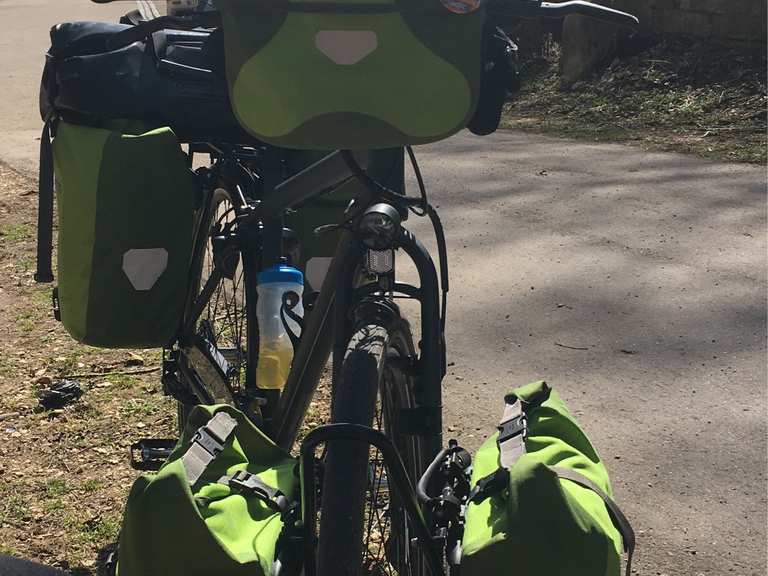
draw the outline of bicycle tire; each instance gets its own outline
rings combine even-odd
[[[319,576],[350,576],[396,574],[407,576],[421,576],[426,573],[422,558],[411,551],[409,533],[405,512],[397,503],[397,496],[389,486],[389,511],[392,527],[389,541],[383,534],[378,542],[379,554],[383,545],[386,566],[370,569],[371,542],[365,538],[366,500],[376,482],[370,478],[370,447],[364,443],[338,440],[326,445],[320,513],[317,564]],[[425,465],[420,437],[399,435],[391,415],[398,409],[415,406],[415,380],[402,361],[415,355],[409,324],[401,319],[388,329],[375,323],[362,326],[350,339],[333,388],[331,420],[335,422],[353,423],[375,427],[375,409],[378,396],[381,406],[385,433],[395,442],[411,479],[415,481],[423,472]]]
[[[225,378],[229,392],[242,391],[255,380],[255,362],[253,356],[258,347],[258,329],[255,323],[257,264],[254,258],[247,258],[245,254],[239,253],[232,279],[224,278],[212,296],[196,325],[196,335],[200,333],[205,322],[209,326],[214,346],[227,360],[232,370]],[[205,222],[201,222],[199,230],[205,236],[200,238],[204,245],[202,257],[198,259],[192,280],[196,296],[202,290],[212,270],[213,262],[213,238],[221,232],[222,218],[234,217],[233,209],[241,202],[225,188],[217,188],[212,192]],[[190,376],[201,378],[199,384],[210,387],[211,379],[198,376],[192,364],[191,349],[181,348],[179,361],[186,365],[187,370],[180,370],[180,379],[187,389],[195,390],[187,380]],[[193,405],[178,401],[177,406],[178,428],[183,433],[184,424]],[[216,403],[235,404],[234,395],[224,394],[223,390],[210,391]],[[223,320],[217,313],[223,308]]]

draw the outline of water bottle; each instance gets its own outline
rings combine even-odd
[[[301,327],[297,321],[290,318],[291,315],[303,317],[302,297],[304,286],[303,273],[294,267],[281,264],[266,269],[259,273],[257,281],[258,300],[257,305],[257,315],[259,330],[259,353],[256,379],[259,389],[282,389],[289,374],[294,352],[292,341],[287,329],[297,337],[300,333]],[[285,300],[287,309],[281,313]]]

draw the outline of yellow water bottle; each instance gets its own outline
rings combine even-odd
[[[259,331],[259,353],[256,377],[257,387],[261,389],[283,389],[289,373],[294,353],[292,342],[287,330],[298,336],[300,335],[301,327],[298,322],[281,312],[285,295],[291,293],[289,300],[297,304],[290,309],[294,316],[303,317],[302,297],[304,286],[303,273],[299,270],[288,265],[280,264],[266,269],[259,273],[257,283],[258,300],[257,305],[257,315]]]

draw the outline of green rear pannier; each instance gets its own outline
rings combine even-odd
[[[190,414],[184,436],[157,475],[140,477],[133,486],[127,501],[118,550],[118,576],[265,576],[273,574],[276,559],[280,560],[279,550],[288,550],[280,536],[287,533],[283,519],[290,517],[295,508],[290,501],[298,485],[294,469],[296,461],[275,445],[240,412],[228,406],[198,406]],[[301,554],[286,554],[285,562]]]
[[[497,434],[489,439],[475,455],[472,479],[473,489],[467,509],[461,566],[461,576],[486,576],[496,574],[523,576],[620,576],[622,550],[628,551],[627,576],[630,572],[634,538],[631,527],[610,496],[612,492],[607,471],[591,444],[558,395],[542,381],[515,390],[505,398],[506,408]]]
[[[480,86],[482,33],[485,15],[477,0],[216,0],[223,19],[226,71],[233,108],[240,123],[258,139],[285,148],[322,149],[369,149],[425,143],[445,138],[465,127],[474,114]]]
[[[58,207],[58,297],[61,321],[75,340],[94,346],[136,348],[161,347],[171,340],[179,326],[185,300],[193,239],[194,212],[197,193],[196,183],[174,133],[168,127],[154,130],[131,129],[126,122],[109,130],[60,122],[56,129],[53,147]]]

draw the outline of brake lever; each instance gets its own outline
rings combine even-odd
[[[568,15],[575,14],[587,16],[596,19],[635,29],[639,26],[639,20],[633,15],[611,8],[583,0],[567,0],[563,2],[547,2],[540,0],[496,0],[489,6],[488,10],[492,16],[523,18],[561,18]]]
[[[611,8],[583,0],[569,0],[565,2],[541,2],[540,7],[540,13],[546,17],[561,17],[570,14],[577,14],[635,29],[639,26],[639,21],[634,15]]]

